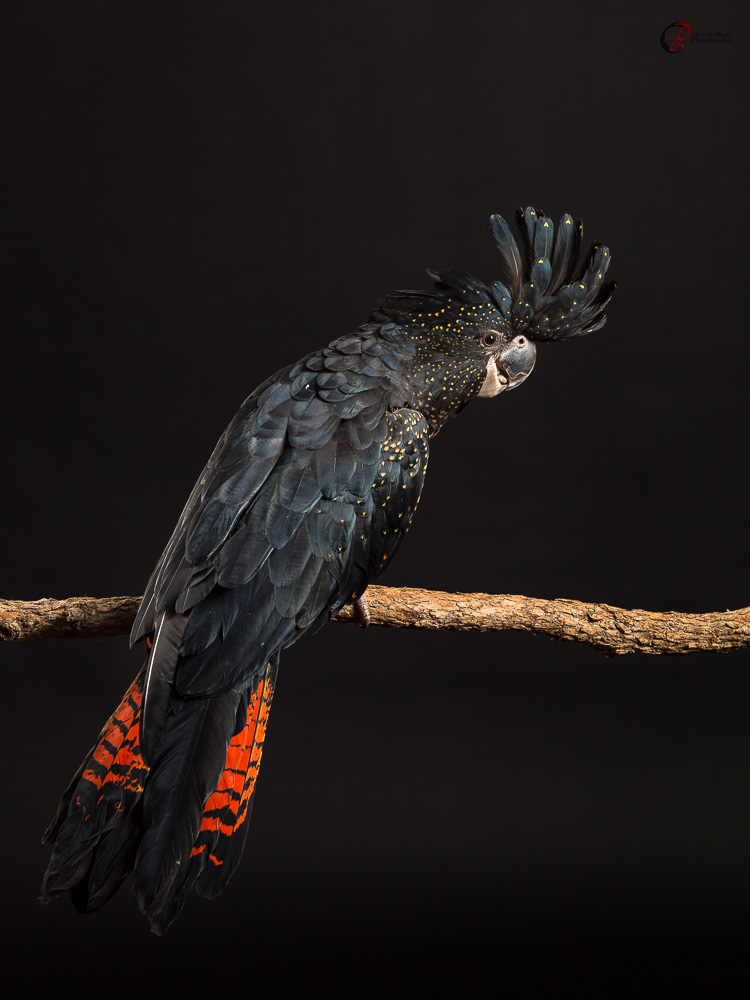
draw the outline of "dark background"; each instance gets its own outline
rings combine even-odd
[[[658,610],[714,611],[747,605],[747,139],[747,17],[737,4],[558,5],[424,2],[277,6],[272,13],[245,2],[207,6],[25,3],[6,5],[6,234],[3,594],[17,598],[140,593],[203,463],[238,404],[268,373],[357,326],[382,294],[396,287],[425,287],[424,267],[456,266],[490,280],[501,276],[485,220],[523,204],[584,218],[586,237],[609,243],[619,284],[606,329],[580,341],[540,348],[535,374],[519,393],[473,405],[434,442],[427,486],[414,529],[384,583],[594,600]],[[519,635],[413,634],[332,626],[284,657],[246,856],[228,891],[211,905],[194,897],[165,939],[150,936],[127,887],[95,917],[79,918],[64,899],[45,909],[35,901],[46,856],[39,839],[73,770],[140,664],[124,638],[23,644],[3,650],[5,984],[20,993],[70,988],[83,995],[162,997],[173,989],[250,996],[434,996],[443,987],[468,997],[744,995],[750,909],[748,655],[609,660],[584,648]],[[658,36],[677,17],[699,31],[730,31],[730,44],[694,44],[667,56]]]

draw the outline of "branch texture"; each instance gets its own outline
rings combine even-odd
[[[627,610],[603,604],[591,604],[565,599],[548,600],[511,595],[463,594],[427,591],[419,589],[372,586],[366,590],[372,625],[421,629],[492,631],[509,630],[525,631],[559,640],[580,642],[611,656],[632,653],[677,655],[689,653],[726,651],[750,647],[750,609],[700,614]],[[90,598],[79,597],[62,600],[44,599],[32,602],[0,600],[0,638],[9,641],[55,638],[121,635],[129,631],[141,598],[135,597]],[[358,621],[351,607],[345,607],[337,617],[337,621]]]
[[[8,641],[19,641],[40,639],[89,637],[121,635],[129,632],[141,599],[137,597],[114,597],[106,598],[74,597],[61,600],[46,598],[35,601],[20,601],[0,599],[0,639]]]

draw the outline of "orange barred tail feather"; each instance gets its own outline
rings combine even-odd
[[[247,821],[251,808],[278,666],[278,656],[268,663],[265,672],[255,679],[253,688],[241,697],[237,706],[231,738],[225,743],[219,775],[214,777],[210,793],[202,797],[200,813],[182,811],[180,824],[173,828],[172,837],[180,837],[186,818],[190,824],[190,834],[181,841],[183,846],[189,844],[187,850],[171,851],[168,856],[180,860],[165,874],[163,855],[166,838],[160,830],[154,849],[150,846],[151,830],[147,834],[139,851],[135,875],[136,897],[140,907],[148,918],[155,933],[162,934],[180,913],[188,893],[194,887],[200,895],[212,898],[224,888],[242,856],[247,833]],[[144,796],[144,812],[149,808]]]
[[[276,683],[278,664],[277,659],[268,663],[266,672],[252,693],[241,723],[242,727],[232,738],[228,748],[225,767],[215,792],[209,798],[204,809],[200,831],[191,854],[192,859],[201,856],[203,860],[195,891],[207,898],[213,898],[223,889],[240,860],[247,835],[247,825],[252,809],[256,782],[261,762],[267,724]]]
[[[76,908],[87,913],[103,904],[134,869],[137,902],[156,933],[163,933],[179,913],[191,887],[210,899],[224,888],[243,852],[279,660],[275,658],[246,694],[187,700],[175,706],[166,723],[150,770],[140,754],[139,729],[145,671],[139,674],[66,791],[57,813],[43,840],[55,844],[41,892],[45,903],[67,889]]]
[[[42,901],[47,902],[62,890],[71,889],[76,908],[87,911],[101,905],[116,889],[131,867],[135,852],[119,851],[114,867],[109,866],[106,879],[108,891],[103,895],[101,884],[90,884],[95,856],[108,834],[122,826],[127,817],[129,829],[134,826],[133,811],[140,799],[148,772],[140,753],[139,736],[140,716],[145,668],[140,672],[100,734],[94,747],[79,769],[62,798],[56,815],[43,837],[43,843],[53,843],[54,847],[42,887]]]

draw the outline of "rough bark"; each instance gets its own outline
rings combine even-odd
[[[0,639],[8,641],[121,635],[129,632],[140,602],[140,597],[112,597],[108,598],[74,597],[61,600],[46,598],[35,601],[21,601],[0,599]]]
[[[603,604],[589,604],[567,599],[548,600],[511,595],[463,594],[426,591],[419,589],[372,586],[366,591],[372,625],[409,628],[488,631],[515,630],[530,632],[558,640],[577,641],[611,656],[632,653],[679,655],[688,653],[726,651],[750,646],[750,609],[700,614],[627,610]],[[62,600],[44,599],[32,602],[0,600],[0,638],[8,641],[53,638],[117,635],[128,633],[141,598],[135,597],[89,598],[79,597]],[[361,622],[349,606],[340,612],[336,620]]]

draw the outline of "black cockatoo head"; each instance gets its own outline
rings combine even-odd
[[[520,240],[516,241],[503,217],[492,215],[488,225],[504,263],[504,278],[489,285],[455,269],[427,272],[436,284],[433,292],[401,291],[384,298],[373,317],[381,322],[396,320],[415,349],[409,365],[419,407],[425,411],[435,431],[449,414],[457,412],[474,396],[491,397],[522,384],[534,367],[537,342],[563,340],[600,329],[606,321],[605,308],[617,284],[604,279],[610,263],[609,249],[597,242],[591,245],[583,259],[579,260],[583,225],[566,213],[556,227],[544,214],[529,207],[516,212]]]

